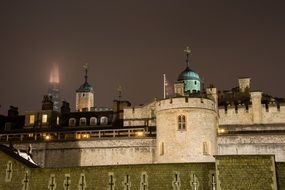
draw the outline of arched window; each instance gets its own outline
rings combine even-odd
[[[95,117],[91,117],[90,120],[90,125],[97,125],[97,118]]]
[[[185,115],[179,115],[178,118],[178,130],[186,130],[186,119]]]
[[[69,121],[69,126],[75,126],[76,124],[76,119],[74,118],[70,118]]]
[[[100,121],[101,125],[107,125],[108,123],[108,118],[105,116],[104,116],[100,118]]]
[[[86,118],[82,117],[81,119],[80,117],[80,121],[79,125],[82,126],[86,126]]]

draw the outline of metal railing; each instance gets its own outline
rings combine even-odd
[[[107,138],[136,138],[153,137],[157,134],[155,132],[149,131],[145,128],[133,128],[129,129],[117,129],[89,130],[67,131],[47,132],[49,131],[43,132],[28,132],[18,133],[0,134],[0,142],[7,142],[11,141],[16,142],[21,142],[42,141],[46,142],[51,141],[59,141],[82,140],[93,140]]]

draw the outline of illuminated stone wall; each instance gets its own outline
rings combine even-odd
[[[242,125],[263,124],[272,124],[281,123],[285,124],[285,105],[281,104],[279,110],[276,104],[272,104],[268,106],[267,110],[265,105],[260,103],[260,106],[257,107],[249,106],[247,110],[245,106],[239,106],[237,110],[233,107],[228,107],[227,111],[223,108],[219,108],[219,124],[222,125],[227,125],[236,124]],[[259,119],[258,117],[259,122],[255,121],[254,119],[254,115],[258,115]]]
[[[236,154],[234,155],[245,154],[274,154],[277,162],[285,162],[285,134],[275,134],[274,135],[268,134],[244,134],[226,135],[222,135],[218,136],[218,155],[231,155]]]
[[[146,126],[154,126],[156,125],[155,121],[156,109],[156,101],[154,101],[146,105],[140,107],[128,108],[124,109],[124,126]]]
[[[40,166],[51,167],[63,167],[80,166],[103,165],[133,164],[154,163],[155,139],[149,138],[144,138],[130,139],[126,138],[114,139],[109,139],[92,140],[80,141],[54,142],[43,143],[45,142],[33,143],[31,144],[33,149],[33,158]],[[21,150],[27,150],[30,143],[23,143],[19,144],[14,144],[15,147]]]

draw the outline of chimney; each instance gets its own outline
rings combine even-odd
[[[61,114],[69,114],[70,112],[70,104],[66,101],[62,101],[61,112]]]
[[[8,111],[8,116],[11,117],[17,117],[19,115],[18,111],[18,107],[10,106],[10,107]]]
[[[250,85],[251,79],[249,78],[241,78],[239,79],[238,80],[239,84],[239,88],[240,92],[245,92],[245,91],[250,89]]]
[[[47,95],[44,95],[42,102],[42,110],[53,110],[53,104],[52,97]]]

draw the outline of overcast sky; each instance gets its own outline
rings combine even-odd
[[[210,1],[172,0],[164,0],[144,1],[134,0],[94,1],[51,0],[17,1],[10,0],[0,2],[0,22],[1,26],[0,35],[0,105],[0,113],[6,114],[9,105],[18,106],[21,113],[40,109],[42,96],[47,94],[49,75],[53,63],[58,63],[60,68],[61,97],[71,103],[73,109],[75,105],[75,91],[84,81],[84,72],[82,67],[85,62],[89,62],[89,82],[95,90],[95,101],[97,106],[111,106],[113,99],[117,98],[117,87],[122,84],[123,90],[123,98],[131,101],[135,105],[151,102],[155,97],[162,98],[162,74],[166,73],[168,80],[173,83],[177,80],[179,73],[185,69],[185,55],[183,51],[187,45],[192,48],[191,68],[200,74],[207,84],[213,84],[220,90],[229,89],[237,85],[237,78],[242,77],[251,77],[253,90],[259,89],[274,96],[285,97],[284,81],[285,61],[284,55],[285,47],[285,1],[239,0]]]

